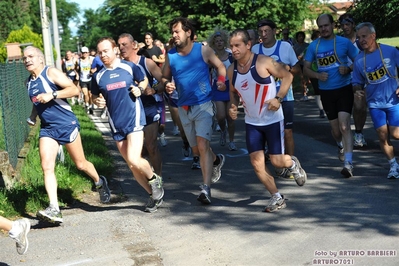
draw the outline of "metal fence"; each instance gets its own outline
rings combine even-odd
[[[29,116],[32,109],[32,104],[26,92],[25,81],[29,77],[29,72],[26,70],[22,61],[15,61],[10,63],[0,63],[0,97],[1,119],[1,124],[2,130],[0,130],[3,134],[0,138],[4,138],[4,147],[0,147],[8,152],[10,163],[15,169],[18,161],[18,155],[26,140],[29,134],[30,130],[26,120]]]

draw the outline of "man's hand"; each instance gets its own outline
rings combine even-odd
[[[142,92],[140,88],[136,86],[131,86],[130,89],[131,92],[136,98],[141,96]]]
[[[346,74],[350,73],[350,69],[349,67],[344,65],[340,65],[339,68],[339,73],[342,75],[346,75]]]
[[[166,86],[165,87],[165,91],[169,94],[171,94],[176,88],[174,83],[172,82],[167,82]]]
[[[273,99],[270,99],[266,101],[265,100],[265,104],[268,104],[268,110],[275,111],[276,111],[280,108],[281,104],[279,100],[275,98],[271,98]]]
[[[216,82],[217,86],[217,90],[221,91],[225,91],[226,90],[226,86],[224,82],[218,81]]]
[[[94,104],[96,105],[100,108],[104,108],[106,105],[106,101],[102,94],[100,94],[99,97],[98,97],[94,100]]]
[[[324,72],[320,72],[322,73],[318,73],[317,79],[322,81],[326,81],[328,78],[328,73]]]

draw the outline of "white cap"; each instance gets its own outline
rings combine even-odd
[[[82,53],[89,52],[89,49],[86,47],[82,47],[81,50]]]

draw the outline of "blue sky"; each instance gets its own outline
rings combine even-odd
[[[95,10],[101,6],[103,4],[104,0],[68,0],[68,2],[74,2],[78,4],[82,12],[81,14],[83,14],[83,10],[85,9],[89,9],[90,8]],[[74,22],[70,22],[69,25],[70,29],[71,28],[73,36],[76,33],[77,29],[77,28]]]

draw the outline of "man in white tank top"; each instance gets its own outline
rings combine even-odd
[[[303,186],[307,178],[306,172],[302,169],[298,159],[296,157],[285,154],[284,149],[284,118],[281,103],[287,93],[293,78],[291,74],[273,58],[252,53],[250,38],[247,31],[242,29],[237,29],[230,34],[230,46],[232,50],[233,56],[236,60],[233,64],[229,66],[227,72],[230,82],[230,107],[229,114],[233,120],[237,119],[237,110],[238,102],[236,94],[240,94],[245,111],[246,137],[247,147],[251,162],[259,179],[272,196],[268,204],[263,211],[268,212],[273,212],[286,207],[284,196],[280,194],[275,183],[274,178],[264,162],[265,160],[264,147],[266,140],[269,146],[269,152],[270,160],[274,167],[281,168],[287,168],[294,177],[295,181],[299,186]],[[281,78],[281,84],[280,89],[277,93],[276,83],[274,77]]]

